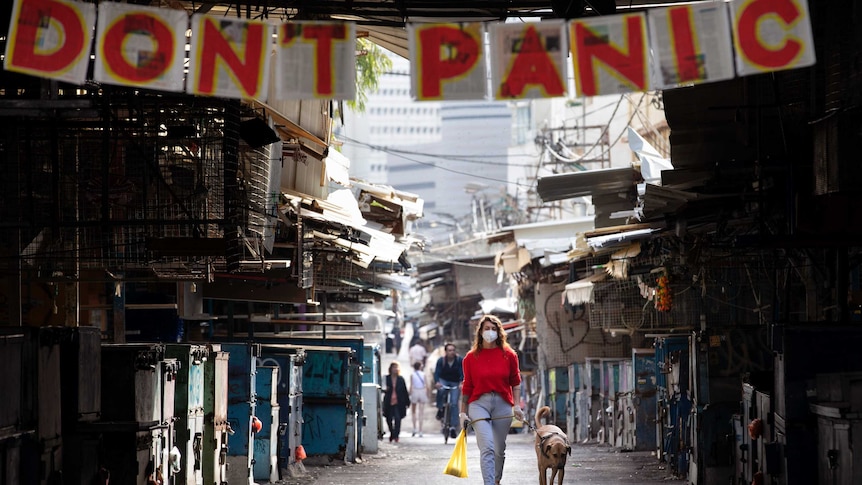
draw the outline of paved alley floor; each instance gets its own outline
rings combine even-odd
[[[387,438],[379,442],[378,454],[365,454],[359,464],[312,465],[306,466],[307,476],[288,479],[281,483],[288,485],[357,485],[386,483],[415,485],[482,484],[477,447],[472,434],[467,439],[468,478],[460,479],[443,473],[454,447],[454,439],[444,445],[442,434],[426,433],[424,437],[411,437],[409,427],[406,436],[402,436],[399,443],[389,443]],[[623,452],[605,445],[589,444],[575,444],[566,466],[565,484],[612,485],[622,483],[636,484],[685,483],[672,477],[665,464],[659,461],[649,452]],[[538,484],[538,475],[533,433],[528,431],[509,435],[502,485]]]
[[[378,453],[364,453],[359,464],[330,464],[319,458],[307,461],[304,476],[283,479],[277,485],[364,485],[368,484],[429,485],[470,485],[482,483],[477,446],[473,434],[467,434],[468,479],[457,478],[443,473],[454,448],[454,438],[445,445],[439,422],[434,417],[436,409],[432,400],[427,406],[424,416],[424,437],[412,436],[412,417],[409,411],[402,424],[400,443],[389,443],[388,430],[384,424],[385,437],[378,441]],[[622,483],[643,485],[660,483],[683,484],[687,482],[673,478],[665,463],[658,461],[651,452],[624,452],[606,445],[590,444],[574,444],[567,462],[564,484],[616,485]],[[522,432],[508,435],[506,457],[501,485],[539,484],[534,433],[524,428]],[[387,354],[383,357],[382,368],[385,375],[390,362],[396,359],[402,364],[402,376],[409,377],[409,359],[407,351],[412,333],[408,328],[402,347],[397,354]],[[428,364],[430,370],[440,353],[429,355]]]

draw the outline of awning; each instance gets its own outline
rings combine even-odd
[[[601,281],[609,277],[604,271],[581,279],[566,285],[563,295],[564,300],[563,303],[567,302],[572,305],[579,305],[587,303],[594,303],[594,296],[593,291],[595,282]]]
[[[414,220],[422,217],[424,210],[424,200],[417,194],[399,190],[387,185],[372,184],[355,179],[351,179],[351,185],[359,189],[360,193],[364,192],[384,201],[400,205],[403,209],[404,217],[409,220]]]
[[[306,195],[283,190],[281,195],[291,203],[282,208],[283,212],[291,209],[299,212],[299,217],[329,224],[332,229],[323,229],[312,231],[315,238],[351,252],[354,257],[353,262],[363,268],[368,268],[372,262],[377,261],[392,263],[398,263],[401,256],[407,249],[407,245],[399,241],[393,235],[364,226],[365,221],[360,216],[341,205]],[[361,242],[347,239],[342,236],[343,231],[334,224],[351,228],[362,234]]]
[[[539,178],[537,184],[537,193],[544,202],[568,199],[584,196],[595,196],[601,194],[617,193],[628,190],[632,190],[635,184],[639,181],[640,175],[633,168],[627,167],[558,174]]]
[[[601,236],[591,237],[587,237],[587,243],[591,248],[596,249],[612,246],[616,246],[636,240],[648,238],[654,233],[660,230],[657,228],[646,228],[609,234]]]
[[[413,290],[416,281],[415,277],[396,274],[389,274],[384,273],[376,275],[377,282],[381,287],[393,289],[404,292],[409,292]]]
[[[516,306],[510,298],[498,298],[496,299],[486,299],[479,302],[479,305],[483,314],[494,314],[505,313],[516,314],[517,310]]]
[[[290,120],[275,108],[257,99],[244,101],[245,103],[254,109],[263,111],[266,115],[271,116],[275,122],[275,128],[285,139],[298,138],[307,142],[310,146],[314,150],[322,153],[328,147],[328,143],[296,123]]]
[[[503,323],[502,327],[507,334],[512,333],[518,332],[524,329],[526,327],[521,320],[516,320],[504,323]]]
[[[418,331],[420,339],[424,340],[428,340],[436,336],[438,332],[438,323],[431,323],[423,326],[419,327]]]
[[[531,255],[528,249],[518,247],[515,243],[511,243],[504,249],[498,253],[495,258],[495,269],[502,268],[505,273],[509,274],[518,273],[522,268],[530,263],[531,259]]]
[[[350,160],[340,152],[333,147],[330,147],[327,156],[324,160],[325,169],[328,179],[343,186],[350,186],[350,181],[349,173],[350,165]]]
[[[357,36],[367,33],[367,38],[374,43],[406,59],[409,59],[408,39],[406,29],[399,27],[367,25],[363,25],[357,27]]]

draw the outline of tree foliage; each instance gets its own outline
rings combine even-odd
[[[356,99],[347,102],[348,107],[355,112],[364,112],[366,108],[366,102],[368,98],[368,93],[378,90],[380,76],[392,69],[392,62],[382,48],[365,38],[359,38],[357,41],[357,49],[358,53],[356,61]]]

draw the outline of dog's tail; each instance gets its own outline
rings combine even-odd
[[[543,406],[537,410],[535,414],[535,423],[536,427],[540,427],[542,417],[550,415],[550,406]]]

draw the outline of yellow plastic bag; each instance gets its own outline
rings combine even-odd
[[[462,429],[455,443],[455,447],[444,472],[446,474],[461,478],[468,478],[467,469],[466,431]]]

